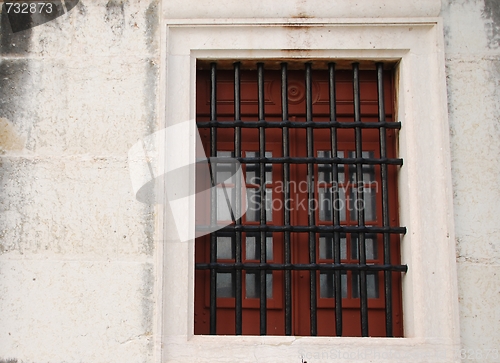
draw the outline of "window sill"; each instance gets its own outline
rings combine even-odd
[[[187,342],[190,347],[189,357],[191,363],[220,362],[238,362],[249,361],[262,363],[319,362],[330,362],[338,360],[352,360],[358,362],[392,362],[396,363],[407,362],[423,363],[436,362],[450,362],[459,357],[459,346],[441,339],[399,338],[365,338],[343,337],[245,336],[203,336],[197,335],[189,338],[180,336],[170,337],[165,340],[167,357],[167,362],[184,361],[186,352],[184,347]]]

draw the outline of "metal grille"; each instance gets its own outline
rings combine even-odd
[[[290,208],[282,208],[283,223],[270,225],[265,207],[260,208],[258,218],[259,224],[245,225],[240,218],[219,231],[210,234],[210,260],[196,265],[196,270],[210,270],[209,289],[210,334],[216,334],[218,287],[218,281],[224,273],[232,276],[235,304],[235,335],[242,334],[243,296],[242,273],[255,273],[259,298],[260,334],[266,336],[267,322],[267,275],[273,271],[283,271],[283,307],[285,335],[292,335],[292,271],[309,271],[310,336],[318,335],[317,321],[318,297],[317,277],[322,273],[333,281],[334,314],[332,318],[337,336],[343,336],[343,277],[349,270],[357,279],[360,310],[361,336],[368,336],[368,302],[369,296],[368,277],[383,270],[383,281],[386,337],[393,336],[393,274],[407,271],[407,265],[394,264],[391,260],[391,235],[407,233],[405,227],[390,225],[390,215],[398,214],[396,210],[390,210],[389,199],[388,166],[402,166],[402,159],[388,157],[387,132],[391,129],[400,129],[400,122],[387,122],[384,101],[383,63],[376,63],[377,85],[378,121],[363,122],[361,115],[360,88],[360,71],[358,63],[352,63],[353,119],[347,122],[337,120],[336,85],[336,74],[335,63],[328,63],[329,121],[315,121],[313,112],[312,63],[305,63],[305,121],[289,120],[288,63],[281,63],[281,121],[266,121],[265,106],[264,63],[257,63],[257,82],[258,120],[241,120],[241,65],[238,61],[234,66],[234,121],[218,121],[217,102],[217,63],[210,63],[210,121],[197,121],[198,129],[209,129],[211,162],[219,165],[227,160],[218,155],[217,144],[218,129],[227,128],[234,129],[234,158],[243,164],[248,164],[247,173],[254,168],[260,201],[266,201],[266,173],[270,165],[282,164],[283,200],[291,199],[289,184],[291,179],[290,168],[292,164],[304,164],[307,168],[308,225],[292,225]],[[367,168],[376,166],[380,168],[382,214],[378,225],[366,225],[365,220],[365,208],[359,208],[353,219],[357,220],[357,225],[342,225],[339,190],[332,189],[333,210],[328,216],[331,220],[331,225],[318,224],[312,201],[318,198],[314,185],[315,170],[331,170],[331,183],[339,184],[339,177],[345,169],[349,169],[356,185],[364,185],[363,174]],[[292,233],[303,233],[308,235],[309,263],[292,263]],[[258,130],[258,154],[250,157],[242,154],[242,129],[251,128]],[[305,129],[306,157],[290,156],[290,129]],[[367,263],[367,242],[376,234],[383,236],[383,263]],[[273,233],[283,233],[282,263],[269,263],[267,241]],[[280,129],[282,134],[282,156],[266,154],[266,129]],[[365,129],[379,129],[379,157],[367,154],[363,151],[363,133]],[[254,236],[259,262],[242,262],[242,234]],[[330,150],[319,155],[314,154],[314,132],[317,128],[330,133]],[[339,129],[351,129],[354,134],[354,151],[346,155],[339,151]],[[317,262],[317,237],[332,240],[331,263]],[[358,263],[342,263],[342,242],[347,234],[351,236],[352,244]],[[230,241],[232,262],[218,262],[218,239],[223,235]],[[236,173],[234,183],[236,208],[242,208],[241,184],[245,182]],[[211,196],[211,225],[217,224],[217,191],[212,187]],[[356,199],[363,202],[367,197],[364,188],[355,188]]]

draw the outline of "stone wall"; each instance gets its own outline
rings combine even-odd
[[[12,34],[5,13],[1,17],[0,44],[0,362],[152,362],[154,358],[154,220],[154,209],[136,201],[133,195],[127,163],[127,151],[136,141],[157,130],[159,125],[160,9],[159,0],[82,0],[71,12],[43,25],[18,33]],[[493,355],[484,357],[488,350],[500,348],[500,277],[500,249],[498,216],[500,212],[500,125],[500,3],[495,0],[443,0],[441,14],[444,20],[457,249],[461,339],[470,361],[497,362]],[[311,1],[298,4],[299,8],[270,9],[255,6],[255,16],[319,16]],[[173,1],[163,10],[186,16],[171,10],[180,2]],[[235,8],[227,5],[226,10],[230,16]]]
[[[0,363],[12,359],[19,362],[152,362],[153,348],[153,297],[154,274],[153,209],[136,201],[133,195],[127,163],[127,151],[134,143],[156,129],[159,64],[159,1],[88,1],[82,1],[69,13],[43,25],[13,35],[4,13],[1,22],[0,96]]]
[[[500,309],[498,305],[500,298],[500,224],[498,218],[500,214],[500,162],[498,157],[500,150],[500,2],[494,0],[449,0],[442,3],[442,14],[445,30],[449,117],[451,141],[452,173],[454,188],[454,206],[457,246],[457,257],[460,312],[460,329],[462,348],[468,350],[469,361],[498,362],[500,358],[484,357],[489,349],[498,349],[500,345]],[[483,354],[483,358],[476,355]]]

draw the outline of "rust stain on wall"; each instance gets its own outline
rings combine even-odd
[[[8,150],[23,150],[25,143],[25,138],[20,135],[17,131],[12,123],[8,119],[0,117],[0,152]]]

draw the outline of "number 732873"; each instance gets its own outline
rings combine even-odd
[[[49,14],[53,12],[53,4],[49,2],[27,1],[28,2],[5,2],[5,7],[6,13],[11,14],[11,13],[18,14],[24,14],[45,13]]]

